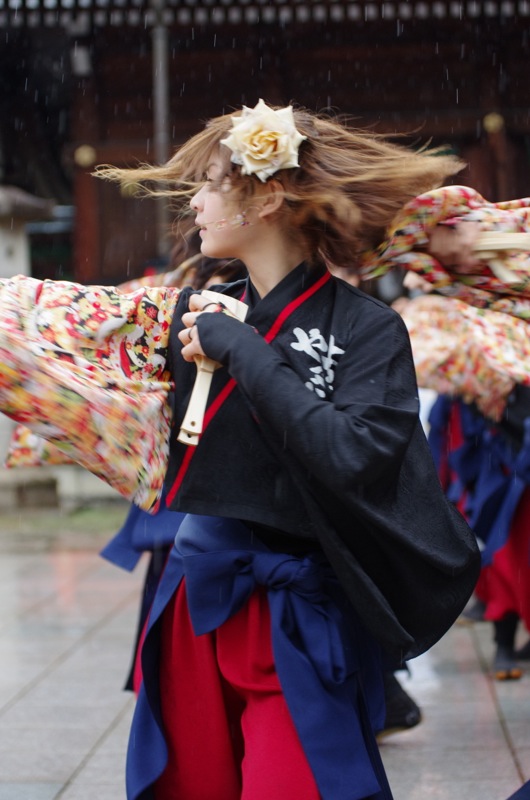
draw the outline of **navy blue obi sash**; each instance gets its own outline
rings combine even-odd
[[[133,571],[144,552],[151,552],[170,548],[173,544],[180,523],[186,514],[180,512],[170,511],[165,504],[165,495],[163,493],[158,512],[151,514],[132,504],[122,527],[100,552],[102,557],[119,567],[128,571]]]
[[[392,800],[373,732],[383,727],[384,709],[379,647],[359,623],[322,554],[318,552],[302,557],[271,552],[243,523],[223,518],[187,515],[181,524],[152,606],[147,634],[142,654],[144,682],[138,698],[132,725],[127,760],[127,796],[129,800],[145,800],[152,797],[151,787],[164,770],[167,754],[161,718],[158,679],[158,646],[161,615],[184,577],[189,613],[195,633],[201,635],[219,627],[243,606],[258,585],[266,586],[271,616],[272,643],[277,672],[287,703],[323,800]]]

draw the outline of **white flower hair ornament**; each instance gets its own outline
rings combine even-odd
[[[240,166],[242,175],[255,175],[264,183],[279,170],[298,167],[298,153],[300,145],[307,137],[299,133],[295,126],[292,105],[275,111],[261,99],[254,108],[243,107],[241,115],[231,119],[233,124],[228,137],[220,141],[232,151],[231,161]]]

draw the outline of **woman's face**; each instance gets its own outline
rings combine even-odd
[[[225,167],[220,157],[213,157],[207,167],[205,183],[190,201],[190,206],[196,214],[196,222],[201,240],[201,252],[206,256],[213,258],[241,258],[249,239],[247,229],[249,224],[244,213],[236,201],[229,177],[224,174]]]

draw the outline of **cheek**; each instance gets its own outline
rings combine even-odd
[[[207,214],[209,219],[219,219],[227,216],[227,205],[222,200],[218,193],[210,192],[205,203],[204,209]]]

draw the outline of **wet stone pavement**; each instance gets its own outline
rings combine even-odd
[[[127,507],[114,506],[100,514],[55,518],[52,512],[0,516],[0,800],[123,800],[125,750],[134,700],[122,687],[128,670],[145,562],[131,574],[117,569],[96,554],[120,524]],[[471,626],[456,626],[428,653],[410,663],[411,677],[401,675],[402,685],[421,705],[424,721],[414,729],[385,738],[380,747],[396,800],[506,800],[530,775],[530,669],[519,682],[494,683],[487,672],[492,652],[491,630],[487,622]]]

